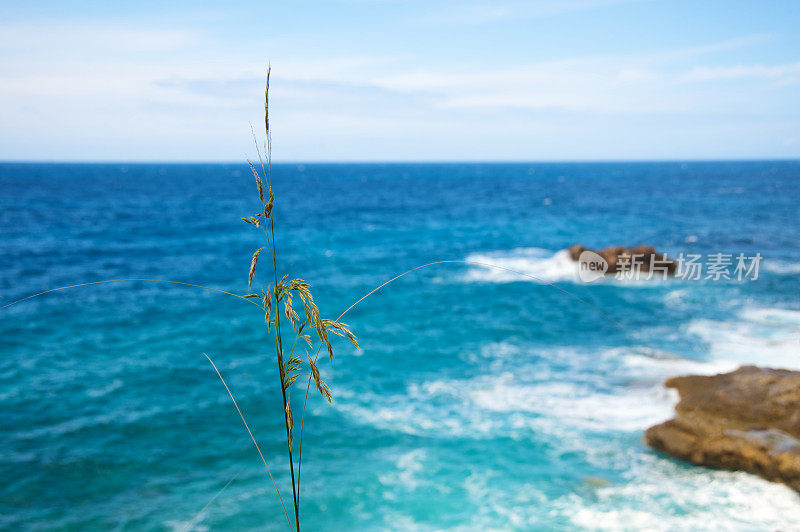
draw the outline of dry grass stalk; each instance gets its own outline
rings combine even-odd
[[[269,82],[270,70],[268,70],[265,93],[265,129],[266,137],[265,152],[266,164],[256,141],[261,171],[252,162],[248,161],[255,180],[261,208],[259,213],[242,219],[251,226],[263,230],[267,245],[256,250],[253,254],[248,275],[248,289],[252,286],[258,265],[259,254],[265,249],[269,251],[272,260],[270,276],[274,282],[266,290],[262,289],[260,294],[250,294],[244,297],[259,299],[264,314],[268,332],[273,334],[276,360],[283,407],[289,468],[292,484],[292,500],[294,508],[294,529],[299,532],[300,524],[299,460],[296,473],[293,455],[294,437],[294,421],[291,404],[292,385],[306,368],[318,391],[330,403],[332,399],[330,388],[322,379],[315,361],[309,356],[307,361],[293,354],[300,338],[311,349],[317,341],[319,351],[324,345],[331,361],[333,357],[333,348],[329,338],[330,334],[347,338],[358,348],[357,341],[347,325],[336,320],[322,318],[313,297],[310,284],[302,279],[289,279],[288,274],[280,277],[275,243],[274,220],[274,196],[271,177],[271,132],[269,126]],[[295,336],[290,352],[285,355],[282,335],[281,314],[285,319]],[[303,319],[295,309],[295,296],[299,299],[303,309]],[[306,329],[316,331],[316,341],[311,335],[303,333]],[[282,302],[283,312],[277,311]]]

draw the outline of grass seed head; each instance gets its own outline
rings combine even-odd
[[[252,287],[251,286],[252,282],[254,276],[257,263],[259,254],[264,248],[263,246],[255,251],[252,257],[249,273],[248,280],[248,288]]]

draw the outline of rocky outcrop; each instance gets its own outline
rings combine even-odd
[[[590,251],[602,257],[608,265],[607,274],[615,274],[621,270],[627,260],[627,269],[631,270],[631,265],[635,264],[640,272],[649,272],[652,265],[654,270],[665,271],[669,275],[674,275],[677,270],[677,263],[666,256],[657,252],[654,247],[648,246],[625,247],[621,246],[608,247],[600,250],[589,249],[580,244],[570,246],[567,250],[572,260],[578,261],[583,251]]]
[[[645,432],[645,442],[652,447],[676,458],[698,465],[752,472],[772,481],[782,482],[800,492],[800,372],[751,366],[744,366],[733,372],[712,376],[689,376],[670,378],[665,386],[677,389],[681,398],[676,407],[677,417],[650,428]]]

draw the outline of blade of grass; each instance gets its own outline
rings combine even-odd
[[[14,301],[0,307],[1,310],[24,301],[54,292],[68,289],[101,284],[123,282],[148,282],[170,284],[187,286],[215,292],[233,296],[246,301],[259,307],[262,307],[256,302],[243,296],[229,292],[223,290],[190,283],[167,280],[140,278],[125,278],[121,279],[116,279],[96,281],[64,286],[46,290]]]
[[[206,353],[202,353],[209,361],[222,382],[232,401],[261,459],[271,479],[284,511],[285,516],[290,529],[291,531],[293,528],[289,516],[276,482],[266,461],[260,447],[257,442],[238,405],[229,387],[211,358]]]

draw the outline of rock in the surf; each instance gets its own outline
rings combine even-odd
[[[666,381],[666,386],[677,390],[681,398],[676,407],[677,417],[647,429],[644,439],[648,445],[671,456],[698,465],[751,472],[769,480],[784,483],[800,492],[800,372],[751,366],[744,366],[733,372],[711,376],[686,376],[672,378]]]
[[[580,261],[581,254],[587,251],[597,254],[609,265],[605,274],[615,274],[623,270],[635,268],[644,273],[650,272],[652,267],[654,272],[664,272],[668,275],[674,275],[678,267],[677,263],[669,258],[664,254],[658,253],[652,246],[639,246],[631,247],[617,246],[596,250],[589,249],[580,244],[576,244],[566,249],[573,261]]]

